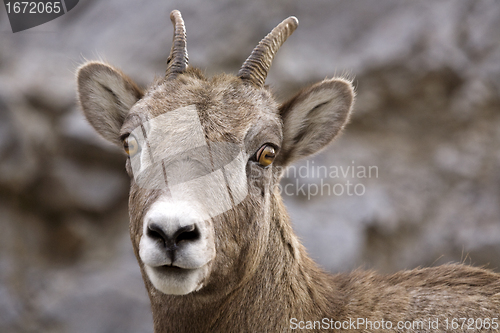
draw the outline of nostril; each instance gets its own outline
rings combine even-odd
[[[182,241],[195,241],[200,238],[200,233],[198,227],[194,224],[189,225],[179,228],[171,237],[165,233],[164,229],[159,225],[155,223],[148,224],[147,236],[154,240],[162,242],[164,246],[171,247],[173,246],[172,250]]]
[[[154,223],[150,223],[152,224],[148,225],[147,235],[151,238],[153,239],[162,241],[164,243],[168,241],[168,237],[164,232],[162,228],[158,225]]]
[[[194,241],[200,238],[200,233],[196,225],[192,223],[192,225],[185,226],[179,229],[174,235],[174,242],[177,244],[181,242],[182,241]]]

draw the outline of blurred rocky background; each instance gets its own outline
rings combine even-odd
[[[144,86],[163,73],[173,33],[168,14],[174,8],[181,9],[187,26],[190,63],[212,74],[222,71],[235,73],[259,40],[286,16],[296,15],[301,26],[277,54],[268,79],[281,102],[306,85],[337,74],[354,78],[358,95],[353,118],[342,137],[323,153],[294,167],[309,167],[306,178],[289,173],[282,184],[293,184],[286,199],[295,227],[312,256],[327,270],[338,272],[362,266],[389,273],[401,269],[458,261],[500,269],[500,6],[496,0],[458,1],[343,0],[165,1],[82,0],[71,12],[47,24],[15,34],[11,32],[4,7],[0,8],[0,332],[153,332],[149,304],[128,235],[127,186],[123,154],[99,138],[84,120],[76,103],[74,71],[86,59],[103,59],[120,68]],[[321,166],[350,168],[377,167],[371,176],[325,177],[311,174]],[[338,185],[336,193],[349,181],[362,195],[335,194],[307,195],[298,190],[300,186]]]

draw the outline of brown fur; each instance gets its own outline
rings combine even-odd
[[[206,136],[210,141],[222,141],[235,143],[248,153],[249,161],[245,170],[250,192],[245,200],[212,220],[215,233],[216,257],[211,264],[210,275],[200,290],[181,296],[167,295],[156,289],[148,278],[139,254],[139,243],[142,236],[144,215],[163,191],[142,189],[132,180],[130,195],[130,228],[131,238],[152,306],[155,332],[291,332],[293,320],[307,322],[356,321],[362,319],[373,321],[390,321],[393,325],[392,332],[445,332],[445,319],[450,322],[455,318],[491,319],[500,317],[500,276],[488,270],[461,265],[450,265],[405,271],[384,277],[373,272],[354,271],[348,274],[330,275],[324,272],[309,258],[294,232],[279,193],[271,190],[279,181],[279,168],[324,148],[342,129],[348,120],[354,96],[350,82],[342,79],[326,80],[302,91],[296,97],[279,107],[267,89],[248,84],[236,77],[224,74],[208,80],[197,70],[190,68],[172,80],[159,79],[143,94],[131,80],[110,66],[91,62],[80,69],[78,82],[81,103],[86,116],[99,133],[112,142],[119,142],[144,121],[187,105],[196,105]],[[261,168],[250,157],[264,142],[277,145],[278,155],[271,167]],[[416,329],[397,329],[398,321],[423,321],[427,326]],[[96,83],[93,77],[123,77],[120,84],[113,83],[103,89],[103,79]],[[131,96],[138,102],[124,116],[122,99],[130,100]],[[362,332],[385,331],[362,327],[328,331]],[[480,330],[454,329],[449,326],[448,332],[476,332]],[[325,331],[324,325],[307,331]],[[439,328],[428,326],[437,318]],[[126,169],[131,173],[129,162]]]

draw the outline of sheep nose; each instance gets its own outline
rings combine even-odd
[[[200,238],[200,234],[199,229],[196,224],[192,224],[180,227],[173,231],[167,231],[162,225],[155,223],[149,223],[147,231],[147,236],[155,240],[160,241],[167,250],[171,251],[175,251],[178,247],[181,242],[185,242],[187,243],[196,241]]]

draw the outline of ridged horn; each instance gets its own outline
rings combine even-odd
[[[170,54],[167,60],[167,65],[166,76],[167,80],[175,79],[178,75],[182,73],[187,69],[188,63],[188,58],[186,38],[186,31],[184,23],[180,11],[176,10],[173,10],[170,15],[170,18],[173,24],[174,28],[174,32],[172,46]]]
[[[295,30],[298,26],[298,21],[296,17],[291,16],[284,20],[277,26],[264,38],[258,44],[244,63],[238,73],[238,76],[243,80],[248,81],[259,87],[263,86],[273,59],[277,51],[286,40]]]

